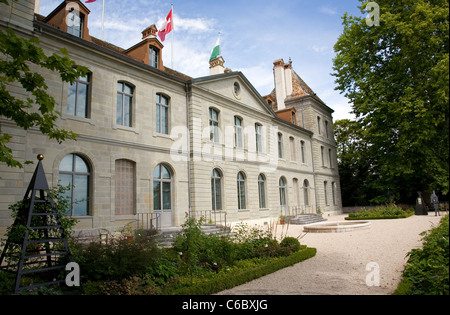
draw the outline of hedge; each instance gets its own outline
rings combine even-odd
[[[315,256],[316,254],[316,249],[307,247],[286,257],[282,257],[266,259],[258,259],[248,260],[250,268],[241,268],[228,272],[220,273],[210,279],[204,279],[198,282],[179,288],[167,293],[169,295],[208,295],[232,288],[258,278],[295,264]],[[245,260],[240,264],[245,266]]]

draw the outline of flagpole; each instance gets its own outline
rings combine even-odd
[[[173,62],[174,43],[174,17],[173,4],[171,4],[172,18],[171,22],[172,24],[172,30],[171,47],[171,68],[174,69]]]
[[[101,36],[101,40],[103,41],[104,35],[104,20],[105,4],[105,0],[103,0],[102,18]]]

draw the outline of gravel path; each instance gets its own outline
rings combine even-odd
[[[317,248],[316,256],[295,265],[229,290],[224,291],[218,294],[225,295],[390,295],[396,289],[407,261],[407,254],[411,249],[423,247],[420,234],[439,224],[441,217],[435,217],[434,212],[426,216],[413,216],[407,219],[385,220],[373,220],[370,229],[340,233],[309,233],[300,240],[301,244]],[[366,277],[377,270],[373,268],[366,272],[366,266],[372,262],[379,265],[379,286],[367,286]],[[302,233],[304,227],[291,225],[288,229],[287,235],[297,237]],[[329,216],[328,221],[343,221],[347,215]]]

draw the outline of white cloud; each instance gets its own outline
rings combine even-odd
[[[327,6],[323,5],[318,8],[319,12],[332,16],[337,15],[339,13],[337,9],[336,8],[331,6]]]

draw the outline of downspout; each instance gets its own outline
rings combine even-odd
[[[189,216],[191,216],[192,209],[191,208],[191,138],[190,134],[191,130],[190,123],[190,92],[191,88],[189,82],[185,82],[186,102],[186,119],[187,127],[186,125],[187,131],[187,160],[188,182],[188,202]]]
[[[315,211],[317,214],[317,207],[318,203],[317,196],[317,188],[316,175],[315,168],[314,164],[315,164],[313,152],[313,135],[310,135],[311,152],[312,164],[313,171],[314,177],[314,191],[315,205],[316,211]]]

